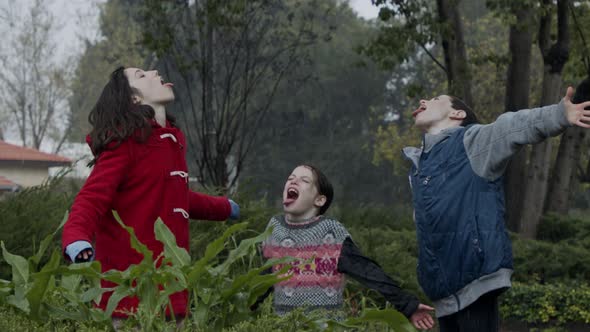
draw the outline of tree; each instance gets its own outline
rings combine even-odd
[[[137,21],[139,14],[138,6],[132,1],[124,0],[110,0],[100,6],[99,22],[100,36],[94,40],[89,38],[83,40],[85,49],[77,61],[71,86],[72,94],[68,101],[72,114],[72,131],[70,137],[72,141],[84,141],[84,137],[88,134],[91,128],[88,122],[88,114],[96,102],[104,86],[109,78],[109,74],[119,66],[132,66],[141,67],[147,59],[148,51],[141,45],[142,31]]]
[[[398,176],[391,173],[388,164],[375,165],[371,162],[373,151],[373,134],[385,107],[394,116],[403,109],[396,104],[385,101],[398,101],[400,96],[404,99],[402,91],[391,91],[386,87],[391,74],[377,67],[374,62],[358,54],[357,48],[378,32],[374,22],[361,20],[345,3],[334,7],[326,17],[314,29],[315,35],[324,36],[329,34],[330,38],[323,38],[310,47],[309,61],[300,66],[297,72],[287,73],[284,84],[277,91],[274,108],[271,115],[265,118],[261,126],[262,130],[253,145],[251,152],[255,157],[249,159],[242,175],[244,179],[253,178],[256,183],[257,193],[275,199],[282,190],[282,185],[291,170],[300,163],[311,163],[322,169],[333,183],[336,194],[335,206],[357,206],[361,204],[396,204],[407,203],[406,175]],[[299,77],[309,77],[302,86],[299,81]],[[400,80],[406,73],[398,72]],[[340,3],[332,0],[324,3]]]
[[[538,45],[543,57],[544,73],[540,105],[550,105],[559,102],[561,96],[562,70],[569,57],[569,36],[568,15],[569,0],[557,0],[557,40],[551,45],[551,35],[553,10],[554,4],[549,0],[543,0],[542,5],[545,12],[540,21],[538,36]],[[526,171],[526,184],[523,197],[523,205],[521,219],[521,234],[528,238],[535,238],[537,230],[543,211],[540,207],[544,205],[549,178],[549,169],[551,162],[552,140],[547,140],[533,146]],[[568,196],[567,191],[563,195]]]
[[[437,4],[439,19],[441,26],[441,43],[443,47],[449,94],[456,96],[462,99],[469,105],[473,105],[473,99],[471,89],[471,77],[464,39],[462,19],[459,10],[459,6],[460,0],[437,0]]]
[[[288,72],[296,72],[298,67],[307,60],[306,49],[318,39],[312,28],[330,6],[316,1],[287,1],[275,0],[223,1],[201,0],[192,4],[188,1],[171,2],[147,1],[143,18],[151,27],[144,31],[144,43],[157,55],[157,66],[168,79],[175,82],[177,102],[170,108],[182,118],[189,148],[189,154],[197,170],[199,182],[204,185],[229,189],[235,186],[263,121],[272,108],[277,90]]]
[[[507,14],[510,22],[509,47],[510,59],[507,72],[505,96],[505,112],[510,112],[528,108],[529,104],[530,79],[531,75],[531,58],[533,34],[532,29],[535,17],[529,2],[511,2],[507,7],[501,0],[491,6],[502,14]],[[525,184],[524,167],[526,163],[526,152],[522,150],[512,157],[505,177],[506,220],[508,227],[514,231],[520,231],[520,214],[522,207],[522,198],[521,191]]]
[[[379,19],[387,24],[381,30],[381,34],[364,49],[364,53],[381,63],[386,68],[391,68],[408,59],[413,54],[416,44],[446,73],[448,93],[464,100],[472,106],[473,100],[471,90],[471,76],[464,39],[463,26],[460,11],[461,0],[437,0],[435,9],[431,1],[423,0],[419,1],[397,0],[373,0],[373,5],[380,6]],[[444,65],[431,53],[433,43],[441,45],[444,59]]]
[[[65,64],[61,64],[54,60],[55,46],[53,40],[57,28],[55,19],[48,9],[46,3],[41,0],[36,0],[26,14],[8,21],[14,33],[7,33],[6,40],[0,59],[3,69],[0,73],[0,95],[3,108],[8,111],[11,122],[7,129],[16,129],[23,146],[30,146],[39,149],[44,140],[52,134],[61,142],[67,134],[70,125],[68,114],[67,99],[70,93],[69,86],[70,75]],[[55,153],[59,150],[62,144],[56,144]]]
[[[549,188],[545,204],[545,213],[553,212],[565,214],[569,211],[570,205],[571,188],[574,187],[576,175],[580,177],[582,181],[585,181],[590,170],[590,162],[586,168],[578,164],[582,161],[581,155],[587,153],[587,149],[583,149],[584,143],[587,139],[586,131],[581,128],[573,127],[567,129],[561,138],[557,154],[549,182]],[[586,3],[578,3],[575,7],[570,3],[569,8],[573,21],[573,25],[576,29],[577,33],[572,35],[578,37],[573,40],[571,51],[573,55],[572,60],[568,64],[572,69],[569,70],[568,76],[573,77],[576,84],[583,76],[590,77],[590,53],[586,44],[585,31],[582,26],[588,22],[590,6]],[[585,18],[585,22],[577,21]],[[576,170],[583,170],[577,174]]]

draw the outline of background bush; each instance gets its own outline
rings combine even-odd
[[[79,186],[74,182],[60,176],[38,187],[27,188],[20,192],[12,194],[5,194],[0,201],[0,239],[12,253],[27,257],[31,256],[36,250],[36,245],[47,235],[53,232],[58,226],[71,203]],[[3,263],[0,267],[0,279],[7,279],[11,269]],[[52,247],[48,248],[50,253],[55,247],[62,246],[58,236]]]
[[[528,324],[546,324],[560,326],[570,323],[590,324],[590,220],[552,215],[544,218],[539,230],[539,240],[522,239],[512,233],[515,266],[514,287],[501,296],[501,311],[503,319],[519,321]],[[374,259],[404,288],[416,294],[423,301],[428,302],[417,283],[416,270],[417,245],[411,209],[403,206],[389,207],[374,205],[357,206],[334,206],[329,212],[347,227],[355,242],[366,255]],[[79,189],[79,185],[60,178],[50,183],[15,194],[6,196],[0,202],[0,238],[12,253],[27,257],[33,254],[40,239],[55,230]],[[270,206],[266,200],[254,199],[255,195],[244,191],[234,198],[241,206],[242,220],[248,220],[250,229],[233,238],[236,244],[243,238],[250,237],[263,231],[270,217],[280,212],[280,206]],[[61,331],[95,331],[96,327],[82,325],[71,322],[60,322],[50,321],[43,324],[34,323],[10,308],[0,307],[0,331],[42,330]],[[232,222],[191,222],[191,254],[194,259],[200,257],[209,242],[223,233]],[[368,290],[354,282],[349,282],[346,289],[347,311],[353,315],[365,306],[385,306],[384,299],[378,294]],[[256,321],[245,322],[234,327],[232,331],[260,331],[272,326],[276,330],[289,331],[291,321],[275,317],[269,312],[263,312]],[[0,257],[0,278],[7,279],[10,269]],[[53,246],[60,246],[58,235]]]

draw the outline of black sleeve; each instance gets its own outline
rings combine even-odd
[[[383,270],[376,262],[363,255],[350,237],[347,237],[343,243],[338,263],[338,271],[353,278],[365,286],[381,293],[385,298],[389,302],[399,311],[409,318],[416,310],[419,304],[419,300],[413,295],[401,289]]]
[[[270,287],[265,293],[258,297],[254,304],[250,305],[250,310],[253,311],[257,310],[260,304],[262,304],[267,297],[271,295],[271,294],[274,290],[274,287]],[[261,272],[261,275],[271,274],[272,272],[272,267]]]

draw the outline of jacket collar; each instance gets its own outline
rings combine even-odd
[[[161,126],[155,119],[151,118],[150,120],[149,118],[150,125],[151,123],[152,128],[170,128],[172,127],[171,123],[167,120],[166,121],[166,126],[164,127]]]
[[[435,145],[445,140],[449,137],[455,132],[463,127],[458,127],[453,127],[442,130],[439,134],[424,134],[422,140],[422,144],[420,148],[414,147],[406,147],[402,149],[403,154],[405,158],[409,160],[413,163],[415,168],[418,169],[419,163],[420,158],[423,152],[429,153]]]

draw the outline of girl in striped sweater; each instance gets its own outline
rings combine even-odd
[[[272,234],[263,242],[263,254],[266,259],[274,258],[291,257],[295,259],[289,272],[292,276],[274,286],[273,306],[277,314],[282,315],[296,308],[303,306],[311,310],[316,309],[338,310],[342,308],[345,275],[353,278],[365,286],[380,292],[396,309],[404,314],[417,329],[430,329],[434,324],[431,314],[432,308],[419,302],[415,296],[404,291],[385,273],[377,263],[363,255],[354,243],[345,227],[335,219],[324,216],[333,199],[333,188],[326,176],[318,169],[310,165],[302,165],[295,168],[288,178],[283,191],[283,208],[284,214],[271,218],[268,227],[272,227]],[[278,270],[281,266],[275,266],[273,270]]]

